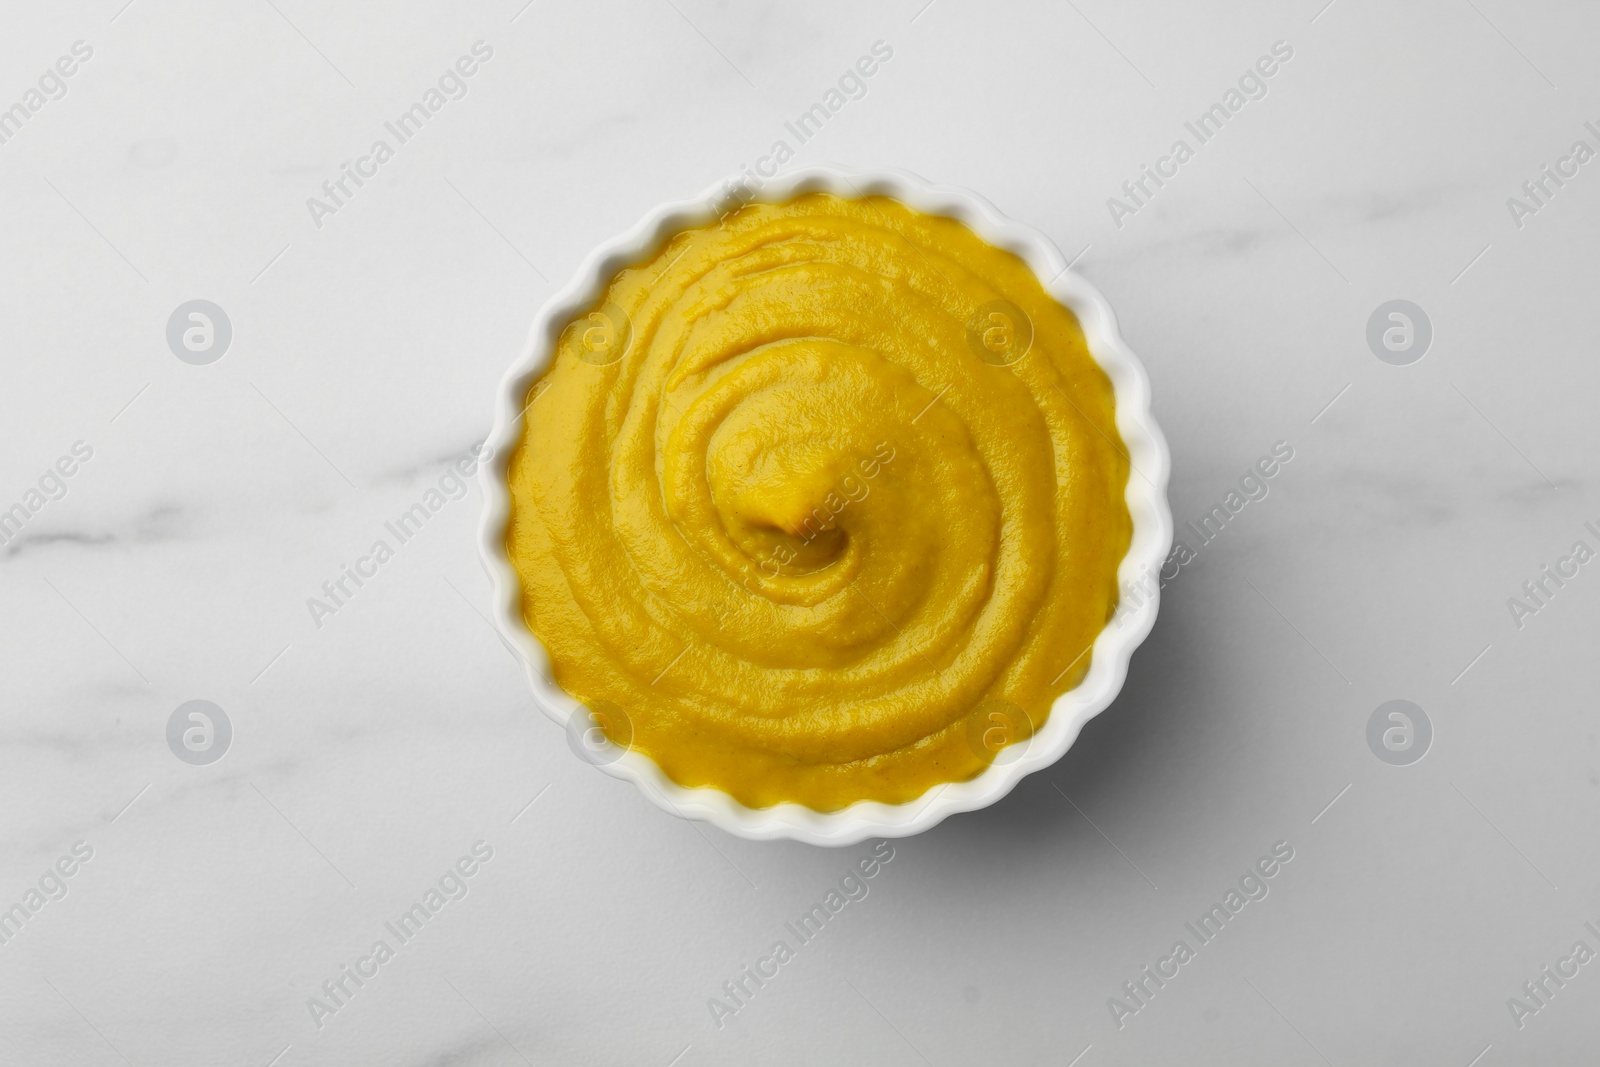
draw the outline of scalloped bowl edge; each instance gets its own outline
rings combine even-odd
[[[1172,543],[1172,521],[1166,497],[1171,456],[1150,411],[1150,384],[1142,365],[1121,337],[1111,306],[1091,284],[1071,270],[1056,245],[1040,231],[1007,218],[983,197],[961,187],[934,184],[903,170],[864,170],[818,164],[780,174],[753,191],[745,184],[740,201],[779,203],[808,192],[827,192],[843,197],[885,195],[924,213],[955,218],[989,243],[1015,253],[1031,267],[1048,292],[1077,315],[1092,354],[1113,383],[1117,426],[1132,462],[1125,496],[1134,533],[1117,575],[1123,590],[1158,573]],[[747,840],[790,839],[823,846],[844,846],[872,838],[906,837],[927,830],[951,815],[986,807],[1004,797],[1027,775],[1053,765],[1070,749],[1085,723],[1110,705],[1121,690],[1132,654],[1152,629],[1159,606],[1159,585],[1132,607],[1124,602],[1093,644],[1090,670],[1078,686],[1056,699],[1044,727],[974,779],[935,786],[916,801],[895,805],[863,800],[833,812],[819,812],[791,802],[754,810],[714,787],[688,788],[671,781],[654,761],[638,751],[625,751],[599,769],[634,784],[661,809],[681,817],[701,820]],[[503,542],[511,509],[506,469],[522,430],[525,398],[535,378],[545,369],[565,324],[591,307],[616,272],[651,255],[672,233],[716,220],[736,178],[713,185],[696,198],[661,204],[625,233],[600,245],[586,257],[569,283],[546,301],[536,316],[523,349],[498,386],[494,422],[479,475],[485,502],[479,529],[480,555],[493,587],[493,619],[501,635],[522,660],[537,706],[563,728],[582,705],[552,682],[547,653],[522,619],[520,581]]]

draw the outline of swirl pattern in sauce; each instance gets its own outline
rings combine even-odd
[[[1026,739],[1088,669],[1090,646],[1117,606],[1116,571],[1132,536],[1124,495],[1129,465],[1114,422],[1114,394],[1071,312],[1049,296],[1026,264],[949,219],[921,214],[887,198],[848,200],[814,193],[780,205],[749,204],[714,225],[678,232],[652,259],[617,273],[594,310],[567,327],[551,365],[530,391],[525,429],[510,463],[508,553],[522,580],[524,619],[548,651],[557,683],[591,708],[608,708],[607,731],[651,758],[678,784],[717,787],[752,808],[789,800],[828,812],[862,799],[896,804],[982,772],[1002,745]]]

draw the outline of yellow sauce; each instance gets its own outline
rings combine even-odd
[[[924,215],[886,198],[847,200],[814,193],[781,205],[749,204],[714,224],[677,233],[651,259],[617,274],[593,310],[567,327],[551,365],[529,392],[526,427],[510,462],[509,557],[521,577],[523,617],[549,653],[557,684],[594,710],[607,735],[646,754],[680,785],[717,787],[751,808],[790,800],[826,812],[865,798],[895,804],[982,772],[1003,745],[1026,739],[1089,668],[1089,648],[1116,608],[1116,570],[1132,535],[1124,494],[1129,465],[1114,422],[1114,396],[1072,313],[1046,294],[1029,266],[950,219]]]

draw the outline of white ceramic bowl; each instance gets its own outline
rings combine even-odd
[[[826,814],[792,803],[752,810],[716,788],[684,788],[671,780],[641,752],[616,750],[596,764],[611,775],[633,782],[657,805],[678,816],[705,821],[750,840],[783,838],[837,847],[876,837],[904,837],[924,831],[952,814],[986,807],[1008,794],[1025,775],[1055,764],[1073,743],[1085,722],[1107,707],[1121,689],[1132,653],[1152,628],[1159,604],[1156,577],[1172,543],[1172,521],[1165,496],[1171,457],[1150,412],[1150,386],[1143,368],[1119,334],[1112,309],[1095,288],[1071,270],[1057,247],[1039,231],[1006,218],[988,200],[962,188],[932,184],[906,171],[868,171],[825,165],[784,173],[740,194],[742,200],[777,203],[811,191],[851,198],[883,194],[924,213],[956,218],[990,244],[1013,252],[1030,265],[1048,292],[1077,315],[1094,358],[1109,376],[1115,391],[1116,423],[1132,463],[1125,497],[1133,522],[1132,542],[1118,574],[1125,595],[1115,618],[1094,643],[1089,673],[1077,687],[1057,699],[1045,725],[1029,741],[1007,747],[986,771],[972,780],[942,785],[902,806],[866,801]],[[522,658],[537,704],[571,736],[587,711],[550,681],[548,656],[521,618],[519,579],[506,554],[504,540],[510,509],[506,467],[522,431],[525,399],[533,380],[545,369],[566,324],[591,308],[614,273],[649,256],[676,231],[712,222],[740,200],[729,199],[731,182],[722,182],[692,199],[661,204],[627,232],[601,245],[586,257],[572,281],[547,301],[536,316],[527,343],[499,386],[489,458],[480,472],[486,504],[479,532],[482,557],[493,585],[493,616],[501,633]]]

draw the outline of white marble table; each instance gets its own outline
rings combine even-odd
[[[1564,1064],[1594,1061],[1600,1037],[1600,962],[1578,963],[1574,943],[1599,951],[1600,784],[1594,693],[1600,565],[1569,562],[1562,586],[1542,576],[1581,540],[1600,549],[1595,406],[1600,162],[1577,161],[1574,141],[1600,150],[1599,12],[1591,5],[1487,0],[1016,4],[715,4],[706,0],[362,5],[98,0],[12,7],[0,45],[0,157],[1,509],[19,505],[1,550],[0,889],[0,932],[0,1062],[19,1065],[598,1064]],[[1111,300],[1149,370],[1173,457],[1177,523],[1197,521],[1280,441],[1294,457],[1175,577],[1123,695],[1061,762],[994,807],[893,845],[868,887],[761,987],[735,1004],[723,991],[870,850],[750,843],[672,818],[573,756],[484,619],[487,585],[474,552],[478,490],[445,503],[335,614],[314,621],[306,606],[485,434],[493,389],[537,306],[592,248],[654,206],[759,161],[783,138],[802,162],[897,166],[973,188],[1049,233]],[[1398,767],[1368,747],[1368,719],[1395,698],[1422,708],[1434,733],[1425,759]],[[1395,298],[1423,308],[1433,336],[1423,359],[1394,366],[1368,348],[1368,317]],[[168,748],[168,718],[191,699],[222,707],[233,731],[223,759],[193,766]],[[196,366],[168,349],[167,319],[195,298],[224,309],[232,337],[220,360]],[[894,53],[803,145],[787,128],[880,40]],[[1294,853],[1211,940],[1188,930],[1277,843]],[[389,929],[442,878],[451,899],[418,930]],[[464,57],[420,131],[387,131]],[[1220,102],[1204,141],[1187,127]]]

